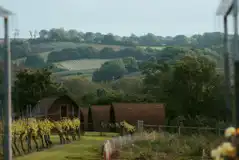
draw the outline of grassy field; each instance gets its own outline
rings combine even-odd
[[[93,71],[94,73],[95,69],[89,69],[87,70],[70,71],[66,71],[54,73],[54,75],[60,76],[64,80],[70,79],[74,79],[85,78],[91,81],[92,79]],[[141,76],[141,73],[139,72],[133,72],[135,73],[126,74],[125,77],[137,77]],[[79,74],[80,73],[82,74]]]
[[[138,47],[146,49],[144,48],[150,48],[154,49],[161,50],[166,47],[163,46],[138,46]]]
[[[60,145],[55,146],[50,149],[44,150],[45,151],[36,152],[23,156],[19,157],[15,157],[14,160],[69,160],[73,159],[82,160],[97,160],[101,159],[100,156],[100,147],[104,140],[109,139],[113,136],[117,135],[114,133],[107,133],[106,136],[99,136],[99,135],[98,131],[97,133],[86,133],[86,136],[82,136],[81,139],[70,144]],[[57,138],[53,138],[53,141],[57,141]]]
[[[34,53],[38,53],[52,51],[57,50],[61,50],[67,48],[75,48],[79,47],[84,46],[94,47],[95,49],[100,50],[106,47],[111,48],[113,48],[115,50],[119,50],[126,47],[122,46],[116,45],[110,45],[94,44],[79,43],[71,42],[48,42],[46,43],[32,44],[31,46],[33,54]]]
[[[57,68],[61,69],[68,70],[68,71],[55,72],[54,75],[59,76],[65,79],[75,79],[79,78],[84,77],[90,80],[92,79],[92,75],[93,73],[96,69],[101,67],[101,65],[107,61],[109,60],[107,59],[87,59],[83,60],[75,60],[65,61],[54,63],[54,66]]]
[[[57,68],[61,68],[66,69],[70,71],[78,71],[83,70],[96,69],[101,67],[101,65],[107,61],[109,61],[109,59],[83,59],[81,60],[75,60],[63,61],[54,63],[54,64]]]

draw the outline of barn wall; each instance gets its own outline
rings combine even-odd
[[[85,118],[81,119],[81,123],[84,124],[84,130],[87,131],[88,131],[88,108],[80,108],[81,112],[81,114],[84,116],[81,116]]]
[[[114,110],[116,121],[116,122],[120,122],[125,120],[129,122],[130,124],[135,125],[137,124],[137,120],[143,120],[145,124],[154,125],[162,125],[164,124],[165,114],[164,106],[163,104],[149,103],[144,103],[146,104],[140,103],[113,103]]]
[[[92,111],[92,115],[94,126],[94,130],[98,132],[108,132],[110,131],[109,128],[102,128],[101,126],[101,122],[105,122],[103,123],[108,124],[110,120],[110,115],[109,117],[110,109],[110,105],[103,105],[99,106],[94,105],[91,107]]]

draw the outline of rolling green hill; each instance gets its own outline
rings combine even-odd
[[[146,61],[150,58],[155,58],[155,59],[174,63],[177,60],[184,55],[188,53],[199,54],[208,56],[214,59],[220,59],[220,55],[214,51],[206,48],[204,49],[197,49],[189,47],[183,47],[161,46],[143,46],[129,47],[116,45],[91,44],[72,42],[44,42],[39,43],[31,43],[31,52],[27,56],[14,59],[13,63],[19,65],[24,65],[30,68],[40,68],[48,66],[53,66],[53,73],[58,76],[68,78],[73,78],[81,76],[85,76],[91,79],[93,73],[96,69],[101,67],[104,62],[115,59],[129,57],[134,57],[138,61]],[[134,76],[132,75],[126,75],[129,76]]]
[[[118,45],[111,45],[95,44],[91,44],[70,42],[43,42],[45,43],[31,44],[31,49],[33,54],[41,54],[42,52],[57,51],[68,48],[72,48],[83,47],[83,46],[88,47],[92,47],[98,50],[101,50],[106,47],[111,48],[115,50],[119,50],[126,47]]]

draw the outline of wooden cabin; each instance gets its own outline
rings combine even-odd
[[[67,95],[62,95],[64,96],[58,96],[43,98],[45,99],[40,100],[34,108],[32,112],[32,116],[38,118],[48,118],[48,119],[56,121],[61,119],[65,117],[70,118],[76,117],[80,117],[80,111],[79,107],[73,99]]]

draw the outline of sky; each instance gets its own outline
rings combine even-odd
[[[216,17],[215,13],[219,4],[219,0],[1,0],[1,5],[15,13],[16,15],[10,18],[10,31],[12,35],[14,29],[20,29],[20,37],[29,37],[29,31],[45,29],[58,28],[62,27],[66,29],[76,29],[85,32],[92,32],[111,33],[122,36],[127,36],[133,33],[137,35],[143,35],[149,33],[151,33],[162,36],[173,36],[181,34],[189,36],[195,34],[206,32],[222,31],[222,17]],[[0,29],[0,36],[3,37],[3,29]]]

